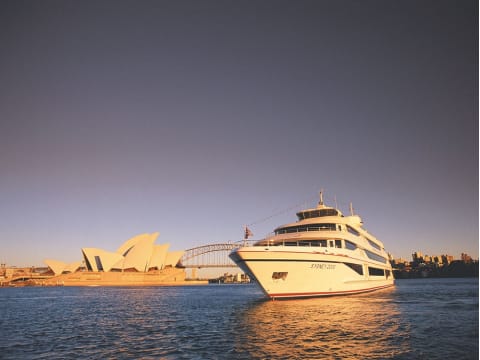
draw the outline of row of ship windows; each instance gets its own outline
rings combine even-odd
[[[388,279],[391,275],[390,270],[386,270],[378,268],[372,267],[368,267],[368,272],[370,276],[384,276]],[[343,263],[348,266],[358,273],[358,274],[363,275],[363,266],[359,264],[347,263]],[[281,279],[284,280],[288,277],[288,272],[273,272],[272,275],[272,279],[275,280]]]
[[[314,231],[335,231],[337,230],[337,224],[325,223],[321,223],[323,224],[312,224],[296,226],[293,226],[282,228],[275,230],[275,235],[291,233],[303,232]],[[339,226],[338,230],[342,232],[342,226],[338,225]]]
[[[338,216],[339,214],[337,210],[333,209],[322,209],[320,210],[306,211],[297,213],[298,219],[300,220],[317,217],[330,216]]]
[[[341,248],[345,248],[351,250],[357,250],[357,245],[351,241],[345,240],[335,239],[337,240],[312,240],[290,241],[285,241],[281,243],[278,242],[272,245],[277,246],[281,245],[286,246],[299,246],[322,247]],[[387,262],[387,259],[368,250],[364,249],[365,253],[369,259],[385,263]]]
[[[360,233],[353,228],[348,225],[343,228],[341,224],[327,223],[323,223],[321,224],[312,224],[296,226],[293,226],[282,228],[275,230],[275,235],[293,233],[301,232],[318,231],[342,231],[346,228],[348,232],[356,236],[360,236]],[[370,239],[366,238],[366,239],[372,247],[378,250],[381,250],[381,247]]]
[[[368,274],[371,276],[386,276],[387,280],[391,275],[391,274],[390,270],[386,270],[378,268],[368,266]],[[359,264],[347,263],[343,263],[348,266],[358,273],[358,274],[362,275],[364,274],[363,267],[363,266]]]

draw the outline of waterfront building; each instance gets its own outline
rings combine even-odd
[[[398,265],[402,265],[406,266],[410,264],[409,263],[406,259],[400,258],[398,258],[393,260],[393,264]]]
[[[177,282],[185,280],[185,269],[176,267],[184,251],[168,252],[170,244],[154,244],[160,233],[156,232],[152,234],[148,233],[137,235],[124,242],[117,250],[113,252],[97,248],[82,248],[83,262],[76,262],[68,264],[61,261],[48,259],[44,261],[54,275],[46,284],[76,285],[123,285],[128,284],[132,285],[161,284],[167,282]]]
[[[157,232],[152,234],[142,234],[132,237],[121,245],[115,252],[111,252],[97,248],[81,248],[86,270],[96,272],[121,272],[125,271],[132,272],[147,272],[151,270],[160,270],[168,266],[174,268],[184,251],[168,252],[169,244],[156,245],[155,241],[160,233]],[[74,273],[82,266],[82,262],[76,262],[69,264],[56,260],[46,259],[45,262],[55,275]]]
[[[100,249],[92,248],[83,248],[82,251],[88,271],[115,271],[146,272],[150,270],[160,270],[167,266],[175,266],[178,261],[183,254],[183,251],[170,253],[168,252],[169,244],[155,245],[155,241],[159,234],[158,232],[151,234],[143,234],[135,236],[128,240],[118,248],[116,252],[108,252]]]
[[[422,253],[417,251],[412,254],[412,258],[414,262],[423,262],[423,255]]]
[[[421,251],[417,251],[412,254],[412,258],[413,262],[417,264],[422,263],[435,263],[441,265],[447,265],[454,261],[454,257],[451,255],[433,255],[435,256],[423,255]],[[462,256],[462,260],[464,260],[463,255]]]

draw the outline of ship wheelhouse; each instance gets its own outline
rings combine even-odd
[[[259,241],[254,244],[256,246],[277,246],[300,247],[332,249],[343,249],[348,253],[360,253],[364,258],[385,264],[389,261],[381,243],[361,227],[363,223],[361,219],[358,215],[344,216],[341,211],[335,208],[325,206],[321,198],[317,208],[304,210],[297,212],[297,222],[283,225],[276,228],[271,236]]]
[[[301,211],[296,214],[298,218],[299,221],[307,219],[314,218],[329,216],[339,216],[343,217],[342,213],[338,210],[333,208],[326,208],[322,209],[312,209]]]

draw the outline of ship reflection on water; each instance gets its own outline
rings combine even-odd
[[[318,358],[359,359],[363,358],[378,359],[408,357],[409,349],[408,326],[401,323],[401,315],[391,296],[395,289],[387,289],[373,294],[368,294],[344,297],[332,297],[296,300],[256,302],[246,311],[240,312],[238,321],[243,329],[242,343],[234,345],[243,354],[248,353],[251,358]],[[248,339],[244,338],[248,333]]]

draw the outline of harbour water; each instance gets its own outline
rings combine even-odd
[[[0,288],[0,359],[422,359],[479,359],[479,303],[477,278],[397,280],[396,287],[368,294],[340,297],[274,301],[266,300],[256,285],[218,285],[171,287],[66,287]]]

